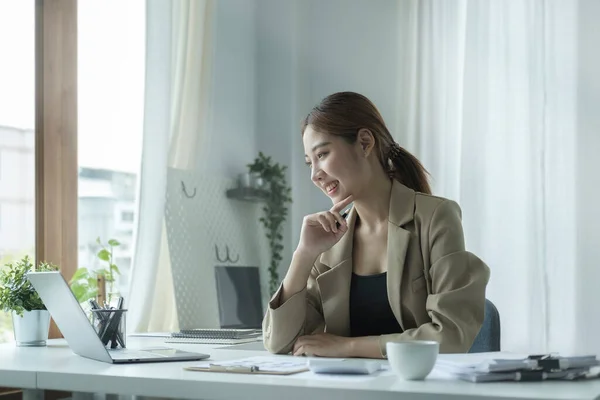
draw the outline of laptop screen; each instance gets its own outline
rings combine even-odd
[[[260,329],[262,323],[263,315],[258,267],[250,267],[216,266],[215,270],[220,323],[222,329]]]

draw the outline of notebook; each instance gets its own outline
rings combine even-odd
[[[231,345],[236,345],[248,343],[257,342],[263,338],[260,336],[255,338],[233,339],[221,339],[201,338],[203,337],[196,338],[172,337],[165,339],[164,343],[196,344],[208,344]]]
[[[182,330],[171,334],[171,338],[193,338],[216,339],[241,339],[256,338],[262,335],[262,331],[258,329],[189,329],[187,330]]]

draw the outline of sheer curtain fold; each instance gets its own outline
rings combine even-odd
[[[487,295],[500,309],[503,326],[502,339],[503,349],[519,351],[573,350],[577,340],[574,327],[574,270],[563,268],[575,259],[573,240],[575,229],[574,191],[575,95],[575,70],[576,58],[574,54],[575,6],[570,2],[539,0],[508,2],[466,0],[449,2],[424,0],[404,2],[401,12],[400,53],[403,78],[401,88],[399,142],[418,155],[432,175],[435,193],[459,201],[463,210],[463,220],[468,248],[488,262],[493,272]],[[561,186],[556,185],[556,176],[562,177]]]
[[[140,185],[139,207],[130,292],[128,330],[135,332],[160,331],[173,331],[178,329],[177,315],[165,221],[165,203],[169,168],[193,169],[198,147],[201,143],[208,117],[209,82],[210,78],[213,0],[181,0],[175,1],[147,0],[146,84],[142,162]]]
[[[214,4],[209,0],[188,0],[173,2],[173,37],[174,49],[172,57],[173,73],[173,98],[171,111],[172,119],[172,136],[169,157],[169,167],[184,169],[194,169],[199,143],[204,136],[200,133],[206,129],[209,112],[209,101],[212,55],[212,19]]]

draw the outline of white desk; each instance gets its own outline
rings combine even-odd
[[[16,387],[26,389],[37,389],[36,377],[37,378],[35,355],[38,353],[38,349],[23,347],[16,347],[14,343],[0,345],[0,387]]]
[[[198,399],[218,399],[305,400],[309,399],[354,400],[369,398],[378,399],[477,399],[481,400],[510,399],[600,399],[600,380],[583,382],[505,383],[480,384],[431,378],[421,382],[403,382],[388,374],[375,377],[339,377],[327,379],[313,375],[309,372],[288,376],[249,375],[239,374],[185,371],[182,367],[194,362],[158,363],[114,365],[86,359],[73,354],[63,340],[51,340],[45,348],[18,348],[11,344],[0,345],[0,385],[15,387],[82,392],[111,393],[126,395]],[[167,344],[169,346],[212,354],[210,360],[226,360],[266,354],[264,350],[243,350],[221,346],[178,344]],[[161,339],[151,338],[128,338],[128,344],[132,349],[135,345],[150,346],[163,343]],[[254,346],[240,345],[245,348]]]

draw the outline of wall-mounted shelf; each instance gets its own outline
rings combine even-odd
[[[250,188],[235,188],[227,190],[226,193],[227,198],[235,199],[243,201],[258,202],[264,201],[268,196],[268,192],[262,189]]]

